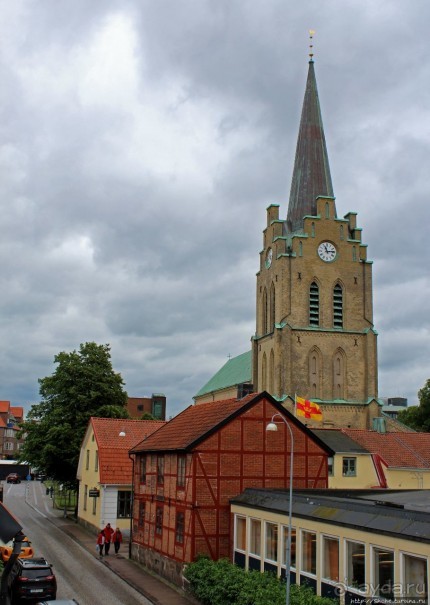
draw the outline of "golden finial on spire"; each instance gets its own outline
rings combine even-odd
[[[315,33],[315,30],[311,30],[313,29],[309,30],[310,46],[309,44],[310,51],[309,53],[310,61],[313,61],[313,55],[314,57],[313,48],[313,37]]]

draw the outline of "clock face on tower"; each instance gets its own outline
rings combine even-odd
[[[336,257],[337,251],[335,245],[330,242],[320,242],[320,244],[318,247],[318,254],[321,259],[325,262],[329,262],[333,261]]]
[[[270,268],[270,267],[272,263],[273,253],[273,251],[270,247],[267,251],[266,255],[265,264],[266,268]]]

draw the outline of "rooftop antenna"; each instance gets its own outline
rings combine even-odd
[[[310,62],[313,62],[313,55],[314,57],[313,48],[313,39],[315,32],[315,30],[311,30],[313,29],[309,30],[309,34],[310,44],[309,43],[310,53],[309,51]]]

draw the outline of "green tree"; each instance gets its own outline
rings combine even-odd
[[[409,407],[402,411],[398,415],[398,420],[404,424],[415,430],[423,432],[430,432],[430,378],[418,393],[419,405]]]
[[[127,395],[123,388],[124,383],[120,374],[114,372],[111,362],[110,346],[87,342],[71,353],[61,352],[53,358],[58,367],[51,376],[39,379],[41,402],[32,406],[22,427],[25,438],[19,458],[46,472],[50,477],[67,484],[75,483],[81,443],[91,416],[108,417],[129,417],[126,409]]]

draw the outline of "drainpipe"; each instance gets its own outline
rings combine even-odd
[[[131,498],[130,507],[131,511],[130,518],[130,527],[129,548],[129,559],[131,559],[132,548],[133,530],[133,522],[134,500],[134,475],[135,463],[135,459],[129,452],[128,456],[132,462],[132,471],[131,494]]]

